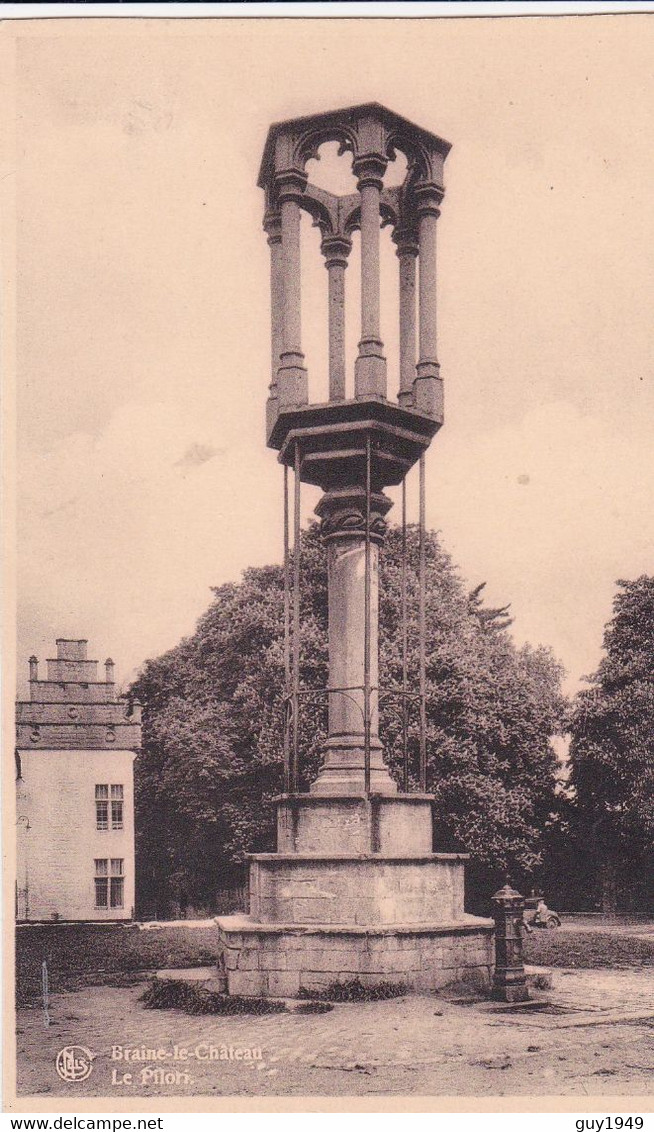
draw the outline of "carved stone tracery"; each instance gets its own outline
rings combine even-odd
[[[277,266],[281,261],[282,317],[272,329],[272,372],[268,416],[268,436],[273,432],[277,413],[308,404],[308,383],[301,343],[300,316],[299,211],[307,212],[321,232],[323,253],[329,274],[330,344],[330,401],[345,399],[344,314],[344,275],[353,231],[362,230],[361,255],[362,328],[355,368],[355,398],[386,397],[386,364],[379,327],[379,226],[391,225],[400,260],[400,276],[404,281],[404,299],[400,312],[403,347],[399,403],[439,420],[442,402],[435,330],[436,242],[435,226],[443,193],[443,166],[450,144],[375,103],[281,123],[270,129],[258,181],[266,193],[266,229]],[[352,171],[357,180],[357,192],[337,195],[310,183],[306,171],[307,161],[318,158],[321,145],[334,140],[339,144],[339,154],[352,153]],[[415,314],[411,314],[410,303],[416,304],[407,247],[399,242],[410,232],[420,261],[419,288],[419,357],[409,360]],[[385,188],[382,181],[388,164],[400,153],[407,159],[407,173],[401,186]],[[277,234],[271,235],[271,217],[280,218],[282,257],[276,253]]]

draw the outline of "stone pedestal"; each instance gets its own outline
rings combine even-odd
[[[432,851],[432,796],[424,794],[371,795],[368,799],[360,793],[323,796],[318,794],[282,795],[277,800],[277,849],[280,854],[358,855],[379,854],[397,857],[430,855]]]
[[[462,978],[488,988],[492,971],[492,921],[464,914],[464,864],[467,854],[432,853],[432,799],[427,795],[345,795],[325,797],[306,795],[285,795],[278,799],[278,852],[250,857],[250,916],[219,917],[221,960],[229,994],[290,997],[324,990],[334,983],[357,979],[364,984],[388,981],[401,984],[409,990],[430,991]]]

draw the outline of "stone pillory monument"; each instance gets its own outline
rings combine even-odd
[[[286,725],[285,732],[285,792],[278,798],[277,851],[250,857],[250,915],[219,917],[220,964],[229,994],[295,996],[359,978],[366,985],[388,980],[425,992],[469,976],[488,986],[492,967],[492,921],[464,914],[464,854],[434,852],[431,796],[426,792],[424,456],[444,417],[436,338],[436,233],[449,143],[375,103],[275,124],[266,140],[259,180],[265,195],[264,225],[271,251],[272,377],[267,405],[267,439],[284,468]],[[324,493],[317,507],[328,556],[329,659],[328,730],[321,770],[307,793],[297,792],[301,698],[317,694],[300,686],[300,484],[317,485]],[[378,672],[378,559],[391,503],[383,489],[402,485],[402,525],[406,532],[405,476],[418,463],[420,477],[420,678],[417,690],[407,679],[406,566],[404,570],[403,686],[380,687]],[[301,342],[300,245],[301,209],[308,212],[320,230],[328,280],[329,342],[329,400],[325,403],[309,404],[307,371]],[[389,397],[386,360],[380,333],[380,225],[390,224],[399,262],[399,391]],[[361,334],[354,366],[354,397],[347,399],[344,318],[345,269],[356,229],[361,239]],[[339,197],[309,183],[305,167],[323,143],[336,140],[350,154],[358,191]],[[404,776],[402,793],[384,763],[378,724],[379,697],[395,697],[404,718]],[[409,792],[406,717],[413,704],[421,716],[418,792]],[[384,173],[400,152],[407,160],[407,174],[401,186],[384,187]],[[289,472],[293,476],[294,553],[289,550]]]

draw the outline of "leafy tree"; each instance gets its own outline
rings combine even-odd
[[[577,694],[571,721],[571,780],[577,796],[577,832],[593,865],[607,906],[621,900],[627,904],[654,906],[654,884],[652,880],[654,861],[654,577],[643,575],[632,581],[618,580],[619,590],[613,602],[613,617],[604,632],[604,654],[596,672],[588,680],[590,686]]]
[[[281,566],[247,569],[241,582],[214,589],[214,598],[193,635],[163,656],[146,663],[132,690],[144,704],[144,749],[137,763],[137,840],[141,906],[162,912],[171,899],[200,904],[238,875],[248,852],[274,849],[274,797],[282,790],[283,579]],[[556,762],[549,739],[560,727],[565,707],[560,691],[561,670],[547,649],[517,648],[507,633],[507,608],[486,609],[480,586],[468,594],[436,534],[427,533],[427,693],[428,789],[436,795],[437,848],[471,851],[471,886],[488,894],[509,870],[518,883],[533,875],[542,857],[542,832],[555,805]],[[315,524],[302,537],[301,578],[301,681],[304,688],[322,689],[327,684],[327,581],[324,549]],[[390,527],[380,563],[380,684],[385,688],[401,685],[401,538],[399,529]],[[300,754],[301,781],[305,789],[317,772],[327,725],[324,697],[303,697]],[[417,623],[417,530],[408,528],[409,679],[412,689],[418,686]],[[381,706],[380,728],[391,770],[400,780],[402,723],[397,701],[390,697]],[[412,785],[416,783],[419,744],[417,710],[409,718],[409,750]]]
[[[483,602],[483,591],[487,583],[483,582],[476,586],[468,595],[468,604],[470,614],[478,619],[481,627],[494,631],[508,629],[514,620],[509,615],[509,605],[494,608],[484,607]]]

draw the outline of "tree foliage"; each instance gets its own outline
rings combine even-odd
[[[654,903],[654,885],[649,881],[654,863],[654,577],[643,575],[633,581],[619,580],[611,619],[604,632],[604,654],[596,672],[588,679],[589,687],[577,694],[571,720],[571,781],[576,791],[578,831],[599,871],[628,873],[632,889],[648,888],[650,901]]]
[[[203,904],[242,867],[247,853],[274,849],[274,797],[282,790],[283,608],[283,578],[281,566],[247,569],[240,583],[220,586],[194,634],[160,658],[146,663],[132,690],[144,705],[144,747],[137,764],[137,828],[141,906],[161,913],[171,899]],[[516,878],[531,875],[540,864],[543,832],[554,805],[556,761],[549,741],[563,720],[564,704],[560,691],[561,669],[547,649],[515,646],[508,633],[507,608],[486,608],[480,586],[468,594],[436,534],[427,534],[427,715],[428,789],[434,793],[438,848],[470,850],[479,878],[490,885],[510,870]],[[326,556],[315,525],[302,535],[301,574],[301,679],[303,688],[322,689],[327,684],[327,593]],[[391,526],[380,560],[380,686],[384,690],[401,684],[401,539],[399,530]],[[303,697],[300,755],[301,781],[305,789],[317,772],[327,724],[324,696]],[[417,621],[417,530],[408,528],[409,679],[412,689],[418,686]],[[390,696],[381,703],[380,726],[388,761],[399,782],[401,771],[401,719],[397,699]],[[410,713],[409,744],[412,782],[415,786],[419,741],[417,711]]]

